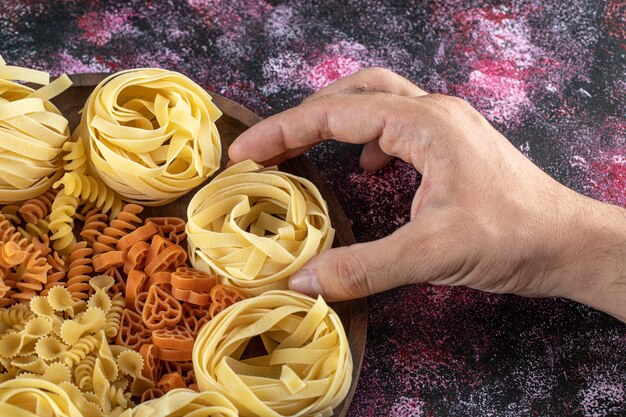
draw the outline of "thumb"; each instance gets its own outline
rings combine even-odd
[[[407,275],[411,275],[412,268],[407,264],[408,260],[402,258],[401,252],[406,252],[407,242],[395,233],[381,240],[328,250],[314,257],[289,279],[289,289],[313,296],[320,294],[328,301],[338,301],[358,298],[407,284]]]

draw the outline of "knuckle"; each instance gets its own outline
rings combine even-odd
[[[396,74],[390,70],[385,68],[379,67],[370,67],[360,71],[362,73],[365,75],[372,76],[370,77],[377,78],[394,77]]]

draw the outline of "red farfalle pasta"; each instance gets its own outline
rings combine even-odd
[[[24,202],[19,209],[19,214],[24,221],[31,224],[35,224],[50,214],[53,202],[57,193],[56,189],[50,189],[40,196],[30,199]]]

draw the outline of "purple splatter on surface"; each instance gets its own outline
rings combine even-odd
[[[487,1],[433,0],[400,2],[392,0],[337,1],[203,0],[171,1],[68,1],[0,0],[0,52],[10,63],[62,73],[116,71],[132,67],[159,66],[183,72],[202,85],[235,100],[265,116],[298,104],[303,98],[340,77],[369,66],[383,66],[403,74],[427,90],[462,96],[473,104],[527,156],[561,182],[591,197],[626,207],[626,18],[626,6],[621,0],[593,1]],[[366,358],[349,416],[589,416],[626,415],[626,326],[601,313],[569,301],[532,299],[486,294],[462,288],[421,286],[399,289],[371,297]],[[379,173],[366,173],[358,167],[359,147],[327,142],[308,153],[342,201],[359,242],[387,236],[409,220],[411,202],[421,177],[408,165],[395,161]]]

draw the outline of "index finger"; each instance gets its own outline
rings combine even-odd
[[[316,92],[304,100],[305,102],[313,100],[325,95],[340,93],[369,93],[382,92],[400,96],[415,97],[427,95],[427,93],[407,79],[402,76],[384,68],[373,67],[364,69],[336,81],[324,88]]]
[[[332,94],[310,101],[266,119],[253,126],[238,137],[229,149],[229,157],[234,162],[250,159],[261,162],[273,159],[291,150],[305,149],[309,146],[331,138],[347,143],[362,144],[379,139],[385,153],[401,158],[411,163],[411,151],[414,132],[409,132],[405,125],[412,116],[421,116],[419,121],[426,124],[430,123],[426,114],[430,113],[427,108],[411,98],[395,96],[376,92],[375,94]],[[423,107],[423,111],[415,112],[416,106]]]

